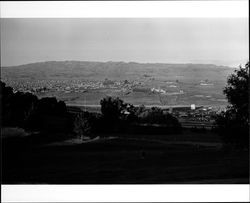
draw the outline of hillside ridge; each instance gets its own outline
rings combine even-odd
[[[146,65],[165,66],[163,65],[170,66],[208,66],[205,68],[211,67],[224,68],[228,68],[232,69],[232,67],[222,65],[218,65],[210,63],[165,63],[161,62],[157,63],[149,62],[138,62],[132,61],[128,62],[120,61],[88,61],[82,60],[84,61],[78,60],[54,60],[52,61],[45,61],[29,63],[19,65],[5,66],[1,66],[1,68],[13,68],[29,66],[37,65],[54,64],[72,64],[74,63],[79,65],[88,64],[114,64],[119,65],[117,64],[130,65]]]

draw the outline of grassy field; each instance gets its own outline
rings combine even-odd
[[[179,88],[184,91],[184,93],[173,97],[177,97],[170,103],[169,99],[164,96],[155,93],[147,92],[134,92],[124,93],[107,88],[108,89],[94,90],[89,90],[83,93],[73,92],[68,93],[57,91],[51,91],[44,93],[37,94],[38,98],[47,97],[55,97],[59,100],[63,100],[66,104],[77,105],[89,105],[93,104],[98,105],[100,104],[100,100],[107,96],[120,97],[124,102],[136,105],[185,105],[190,106],[190,104],[202,105],[215,106],[225,106],[228,104],[222,92],[225,85],[224,83],[222,84],[216,84],[211,87],[200,87],[199,85],[191,84],[184,84]]]
[[[174,183],[178,184],[191,183],[211,183],[215,184],[226,183],[249,183],[249,153],[246,151],[227,151],[222,149],[220,139],[214,133],[197,133],[186,131],[182,134],[176,135],[133,135],[119,134],[105,135],[101,138],[93,142],[65,144],[65,141],[50,144],[31,142],[25,146],[25,144],[19,145],[17,142],[15,146],[3,140],[3,173],[2,175],[4,184],[27,184],[31,183],[40,184],[144,184],[165,184]]]

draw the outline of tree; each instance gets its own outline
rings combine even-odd
[[[89,136],[91,133],[92,127],[93,129],[93,124],[90,123],[90,118],[89,112],[81,112],[74,116],[73,125],[73,131],[78,137]]]
[[[13,90],[11,87],[7,87],[5,83],[1,81],[0,82],[0,99],[1,109],[0,107],[1,112],[0,112],[2,116],[0,116],[1,120],[1,125],[9,125],[10,123],[11,117],[10,108],[10,100],[13,96],[14,95]]]
[[[124,112],[126,109],[127,104],[125,104],[122,100],[117,97],[118,98],[114,98],[107,96],[109,97],[104,98],[100,101],[101,107],[102,117],[100,121],[99,129],[104,132],[106,132],[115,131],[119,129],[122,122],[121,122],[123,118]]]
[[[165,125],[169,127],[176,127],[181,128],[181,126],[177,118],[168,113],[164,113],[163,110],[157,107],[152,107],[152,108],[146,111],[145,112],[145,113],[141,115],[141,122],[149,124],[161,124]]]
[[[43,131],[62,131],[67,132],[71,130],[72,125],[70,121],[70,117],[67,111],[66,105],[63,101],[59,101],[54,97],[46,97],[39,100],[38,101],[36,107],[33,114],[30,118],[29,127],[35,129]]]
[[[225,112],[219,114],[216,119],[216,123],[218,127],[219,132],[225,142],[232,145],[240,147],[248,148],[249,146],[249,88],[248,90],[249,82],[249,61],[245,66],[235,70],[233,74],[228,77],[227,84],[223,92],[226,96],[230,104]]]
[[[127,122],[130,123],[136,122],[138,119],[137,113],[137,109],[134,105],[130,104],[127,104],[126,109],[126,110],[128,113],[127,117],[126,118]]]
[[[4,126],[13,126],[24,127],[26,126],[30,116],[31,116],[37,103],[38,99],[34,94],[28,93],[18,92],[14,93],[12,88],[11,87],[7,87],[5,83],[1,82],[1,95],[3,123]]]
[[[38,98],[34,95],[30,93],[16,92],[11,99],[10,102],[11,107],[10,111],[12,115],[12,120],[13,124],[20,127],[24,127],[28,124],[29,120],[29,119],[33,114],[37,104],[38,100]]]
[[[245,65],[245,69],[240,66],[239,70],[235,70],[234,74],[233,74],[228,78],[227,85],[223,92],[226,96],[228,100],[231,105],[229,108],[235,110],[235,114],[240,117],[237,119],[241,119],[245,124],[248,124],[249,120],[249,111],[248,113],[249,108],[248,103],[249,105],[249,94],[248,90],[249,82],[249,62]]]
[[[101,111],[105,119],[112,122],[117,122],[121,117],[123,110],[125,110],[126,106],[122,100],[117,97],[118,98],[113,98],[108,96],[100,101],[101,107]]]

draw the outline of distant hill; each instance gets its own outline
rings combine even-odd
[[[154,63],[141,63],[131,62],[127,63],[123,62],[101,62],[79,61],[49,61],[45,62],[33,63],[18,66],[2,67],[2,77],[6,78],[35,80],[40,79],[46,80],[55,79],[78,79],[99,80],[103,80],[106,78],[116,80],[124,79],[133,80],[146,76],[161,80],[180,80],[184,82],[192,82],[204,80],[225,82],[228,75],[234,72],[232,68],[224,66],[218,66],[211,64],[176,64]]]
[[[3,81],[12,86],[16,86],[22,88],[25,84],[31,87],[35,86],[42,87],[45,83],[49,86],[59,82],[61,88],[60,91],[49,91],[45,93],[37,94],[39,97],[55,96],[59,99],[71,104],[99,104],[100,100],[106,95],[117,96],[129,103],[135,104],[154,105],[170,105],[188,105],[192,104],[201,105],[211,105],[216,106],[227,105],[227,101],[223,93],[223,89],[226,84],[227,77],[232,73],[234,69],[224,66],[218,66],[211,64],[175,64],[153,63],[98,62],[80,61],[48,61],[17,66],[7,67],[2,67],[1,74]],[[127,84],[130,84],[130,88],[124,86],[117,89],[111,88],[91,88],[81,93],[74,91],[70,93],[65,89],[64,84],[68,88],[72,87],[76,84],[89,81],[101,81],[106,83],[113,84],[114,80],[119,81],[127,81]],[[152,88],[163,92],[163,94],[150,92]],[[173,96],[164,96],[165,92]]]

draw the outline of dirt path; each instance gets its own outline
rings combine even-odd
[[[166,145],[193,145],[193,146],[198,148],[201,147],[208,147],[221,148],[223,144],[219,143],[209,142],[203,142],[185,141],[167,141],[156,139],[135,138],[129,138],[111,137],[106,137],[102,138],[99,136],[96,137],[91,139],[85,139],[76,138],[64,141],[47,144],[46,146],[69,146],[83,144],[97,142],[104,142],[108,140],[120,139],[127,140],[141,141],[152,142],[161,144]]]

